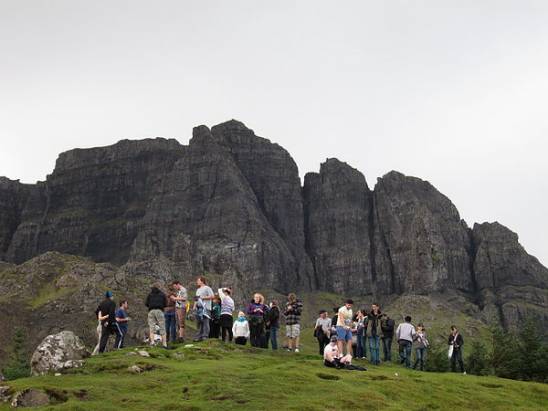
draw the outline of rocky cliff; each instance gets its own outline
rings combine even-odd
[[[336,159],[328,159],[317,173],[306,174],[302,188],[297,167],[287,150],[256,134],[240,122],[234,120],[209,128],[205,126],[196,127],[188,146],[161,138],[136,141],[125,140],[108,147],[74,150],[61,154],[51,175],[35,186],[0,178],[0,260],[19,264],[51,250],[91,258],[94,262],[136,267],[155,267],[154,276],[190,278],[204,272],[222,282],[244,290],[269,289],[281,292],[321,290],[349,295],[367,295],[377,298],[398,295],[424,295],[450,293],[464,297],[479,307],[484,318],[494,317],[512,327],[526,316],[533,315],[548,325],[548,270],[520,246],[516,235],[497,223],[467,226],[450,200],[425,181],[393,172],[381,177],[372,190],[359,171]]]

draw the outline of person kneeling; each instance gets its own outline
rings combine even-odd
[[[329,344],[325,346],[324,353],[324,365],[331,368],[335,368],[339,369],[351,364],[352,356],[349,354],[342,356],[337,345],[337,336],[332,336]]]

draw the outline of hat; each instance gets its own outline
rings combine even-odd
[[[108,290],[110,291],[106,291],[105,296],[107,298],[111,298],[113,295],[112,291]]]
[[[330,342],[337,342],[337,337],[338,336],[334,335],[332,337],[331,335]]]

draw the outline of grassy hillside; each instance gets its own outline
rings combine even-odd
[[[265,351],[208,341],[191,347],[177,346],[175,350],[149,349],[150,358],[140,357],[133,348],[89,359],[84,368],[65,375],[22,379],[9,383],[15,391],[31,387],[44,390],[60,402],[42,409],[61,410],[206,410],[218,407],[224,410],[335,410],[346,409],[419,410],[440,409],[511,410],[542,410],[548,405],[548,385],[507,380],[491,377],[477,377],[469,375],[426,373],[404,369],[396,365],[383,365],[369,368],[367,372],[333,370],[323,367],[319,356],[313,354],[314,346],[306,343],[304,352],[300,354]],[[145,370],[139,374],[132,373],[127,368],[136,365]],[[2,404],[0,410],[10,409],[7,404]]]

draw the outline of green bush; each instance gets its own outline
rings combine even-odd
[[[447,345],[440,344],[442,345],[430,346],[427,354],[426,369],[427,371],[442,372],[447,372],[449,369],[449,362],[447,352]]]
[[[15,330],[10,357],[8,364],[3,368],[2,373],[7,380],[14,380],[20,378],[28,377],[30,374],[30,366],[26,356],[25,345],[25,336],[22,329],[19,328]]]
[[[479,341],[475,341],[471,343],[470,353],[466,362],[466,371],[471,374],[478,375],[487,375],[491,374],[491,364],[487,349],[484,344]]]

